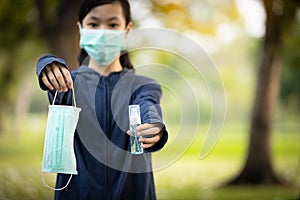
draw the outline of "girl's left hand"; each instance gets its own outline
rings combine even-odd
[[[152,123],[154,124],[145,123],[147,124],[143,124],[137,127],[137,135],[140,136],[139,141],[143,143],[142,148],[149,148],[156,144],[162,137],[163,135],[163,130],[162,132],[163,125],[159,123]],[[130,135],[130,131],[126,132]]]

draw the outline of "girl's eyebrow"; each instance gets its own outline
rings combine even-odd
[[[107,19],[105,20],[108,21],[120,20],[119,17],[115,16],[113,17],[111,17]]]
[[[117,20],[117,21],[121,20],[118,18],[120,17],[115,16],[111,17],[105,20],[106,21],[108,22]],[[93,20],[100,21],[100,18],[96,16],[93,15],[88,17],[89,20]]]
[[[90,16],[87,18],[91,20],[95,20],[99,21],[100,19],[98,17],[94,16]]]

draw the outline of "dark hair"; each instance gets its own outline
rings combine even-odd
[[[129,4],[128,0],[81,0],[81,3],[79,11],[79,21],[81,25],[82,23],[82,22],[86,15],[95,7],[106,4],[110,4],[115,2],[119,2],[122,8],[124,17],[125,17],[126,25],[127,26],[131,20],[130,4]],[[129,58],[128,52],[126,50],[121,52],[120,61],[121,64],[123,68],[133,69],[133,66]],[[88,55],[84,49],[81,49],[78,59],[80,65],[83,63]]]

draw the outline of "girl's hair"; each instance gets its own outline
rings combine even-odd
[[[95,7],[106,4],[110,4],[115,2],[119,2],[122,8],[123,14],[125,18],[126,23],[126,27],[131,21],[130,5],[128,1],[129,0],[81,0],[81,3],[79,11],[79,21],[81,25],[82,23],[82,22],[86,15]],[[121,64],[123,68],[133,69],[133,66],[129,58],[128,52],[126,50],[121,52],[120,61]],[[78,59],[80,65],[84,62],[88,55],[84,49],[81,49]]]

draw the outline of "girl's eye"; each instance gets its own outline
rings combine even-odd
[[[120,24],[114,23],[113,23],[109,25],[111,28],[117,28],[119,25]]]
[[[90,27],[94,28],[98,26],[97,25],[96,23],[88,23],[87,25]]]

